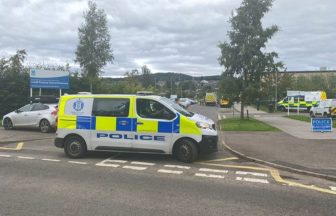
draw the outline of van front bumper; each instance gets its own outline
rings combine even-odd
[[[64,148],[64,138],[55,138],[54,143],[56,147],[60,148]]]
[[[213,153],[218,151],[218,136],[203,135],[202,138],[202,139],[199,143],[200,150],[200,154],[204,154]]]

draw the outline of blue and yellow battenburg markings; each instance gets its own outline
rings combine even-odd
[[[122,131],[127,131],[138,132],[138,127],[142,127],[137,124],[138,118],[118,117],[106,117],[84,116],[77,116],[76,121],[76,129],[87,130],[99,130]],[[157,131],[155,132],[162,133],[180,133],[180,114],[172,121],[159,121],[153,120],[153,122],[157,122]],[[143,121],[148,121],[147,119]]]

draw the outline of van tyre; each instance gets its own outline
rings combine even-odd
[[[50,132],[51,128],[49,121],[45,119],[42,119],[40,122],[39,126],[40,130],[42,133],[46,133]]]
[[[13,129],[13,124],[11,120],[12,119],[6,118],[5,118],[3,123],[5,124],[3,125],[5,130],[9,130]]]
[[[85,153],[86,155],[87,150],[85,141],[81,138],[77,136],[72,136],[68,138],[67,138],[64,143],[64,150],[66,155],[70,158],[76,159],[84,157]]]
[[[179,142],[175,150],[175,155],[177,158],[179,160],[185,163],[191,163],[196,160],[197,160],[198,156],[198,150],[196,145],[193,141],[185,139]]]

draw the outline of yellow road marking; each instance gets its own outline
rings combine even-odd
[[[24,144],[24,142],[20,142],[20,144],[19,142],[15,148],[1,147],[0,146],[0,150],[13,150],[17,151],[22,149]]]
[[[213,160],[201,161],[201,163],[205,163],[214,162],[223,161],[236,160],[239,158],[235,157],[230,157],[228,158],[215,159]]]
[[[319,191],[319,192],[331,194],[336,195],[336,191],[311,185],[307,185],[296,182],[285,180],[281,177],[279,172],[278,170],[265,168],[248,166],[233,165],[217,164],[201,162],[198,162],[198,164],[216,166],[230,168],[248,169],[251,170],[268,171],[277,183],[284,184],[291,186],[303,188],[310,190]]]
[[[207,165],[217,166],[222,167],[232,168],[245,169],[257,170],[262,171],[269,171],[269,169],[265,168],[258,167],[246,166],[234,165],[218,164],[203,162],[198,162],[198,164]]]

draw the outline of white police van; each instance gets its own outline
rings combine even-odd
[[[55,142],[56,146],[64,149],[65,153],[71,158],[79,158],[84,156],[87,151],[108,151],[171,154],[175,155],[178,159],[184,162],[191,162],[197,159],[198,155],[202,153],[211,153],[217,151],[217,142],[218,138],[214,121],[204,116],[190,112],[166,98],[157,96],[123,95],[65,95],[60,98],[58,117],[58,124]]]

